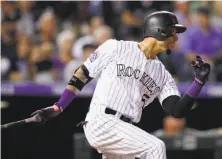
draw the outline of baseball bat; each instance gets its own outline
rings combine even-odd
[[[1,125],[1,130],[12,127],[17,126],[23,125],[29,123],[34,123],[41,122],[42,118],[37,114],[35,116],[21,120],[19,120],[14,122],[6,123],[8,124]]]

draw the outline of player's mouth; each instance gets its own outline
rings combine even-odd
[[[167,47],[165,48],[171,49],[175,48],[176,44],[177,39],[178,40],[177,36],[172,36],[174,37],[170,37],[167,42],[166,45]]]

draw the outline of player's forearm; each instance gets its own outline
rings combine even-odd
[[[77,95],[77,94],[81,91],[76,88],[76,87],[69,85],[67,85],[58,102],[55,103],[56,106],[59,107],[60,110],[62,111],[68,107],[68,106]]]
[[[67,89],[72,92],[76,94],[77,94],[81,91],[79,90],[75,87],[73,86],[68,84],[66,87],[66,89]]]
[[[195,103],[195,99],[199,94],[203,86],[203,84],[201,84],[196,81],[195,80],[188,90],[183,96],[181,99],[179,96],[171,96],[167,98],[163,101],[163,108],[171,115],[176,118],[182,118],[186,116],[192,108],[193,107]]]
[[[82,89],[85,85],[87,83],[92,79],[88,76],[87,71],[84,65],[83,65],[78,69],[77,69],[74,75],[73,75],[65,89],[58,102],[55,103],[56,106],[60,108],[60,110],[64,110],[72,101]]]
[[[163,103],[163,106],[166,111],[172,116],[176,118],[182,118],[186,116],[189,112],[193,106],[195,102],[195,99],[190,97],[186,94],[181,98],[178,96],[171,96],[165,99]]]
[[[210,72],[210,66],[209,64],[204,62],[201,57],[197,56],[196,55],[196,60],[192,62],[192,66],[194,67],[195,72],[195,77],[194,81],[188,90],[185,94],[181,99],[173,100],[173,103],[172,101],[168,99],[168,100],[166,99],[165,103],[162,103],[166,105],[167,104],[168,109],[173,116],[178,118],[182,118],[187,115],[187,114],[192,107],[193,107],[195,100],[196,97],[198,96],[202,89],[204,85],[207,80],[208,76]],[[168,105],[171,104],[173,105]]]

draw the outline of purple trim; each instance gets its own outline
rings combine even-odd
[[[56,105],[62,110],[64,110],[71,102],[76,96],[76,94],[67,89],[65,89],[59,100],[55,105]]]
[[[203,84],[198,83],[195,79],[194,81],[190,87],[189,88],[187,92],[187,96],[188,95],[193,98],[197,97],[198,96],[200,92],[203,87]]]
[[[61,82],[42,84],[38,84],[30,81],[16,82],[10,82],[2,81],[1,84],[1,95],[4,96],[28,96],[26,97],[35,96],[49,96],[60,97],[64,91],[64,88],[66,88],[67,84],[66,82]],[[211,82],[209,81],[204,83],[204,86],[201,91],[198,97],[207,98],[222,98],[222,82]],[[85,86],[78,95],[78,96],[83,97],[90,97],[92,96],[96,86],[96,81],[92,81],[86,85]],[[190,87],[192,83],[188,82],[186,83],[178,83],[178,88],[181,94],[187,93],[188,88]]]

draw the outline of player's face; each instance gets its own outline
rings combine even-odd
[[[173,29],[172,34],[172,36],[168,38],[168,39],[164,41],[165,43],[166,50],[167,49],[171,49],[175,48],[176,44],[177,39],[178,41],[178,35],[177,37],[176,31],[177,30]]]

